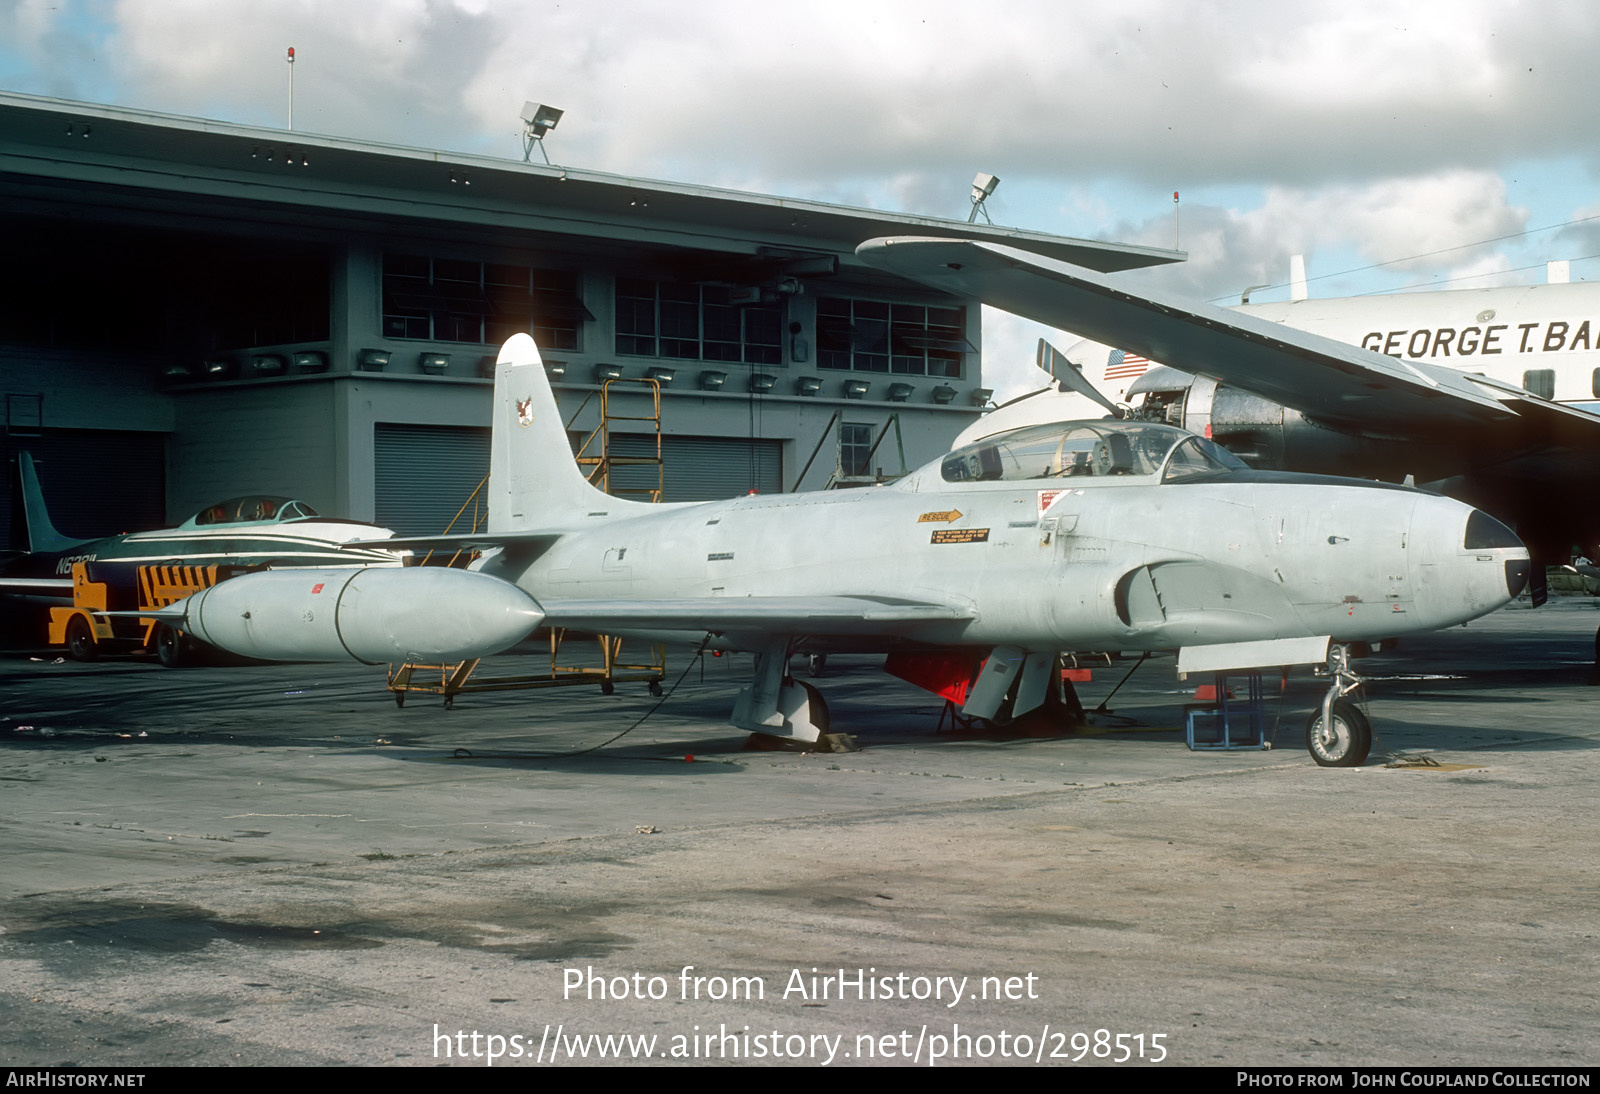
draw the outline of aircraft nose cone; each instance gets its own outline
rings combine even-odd
[[[1534,570],[1528,551],[1514,531],[1488,513],[1452,499],[1436,496],[1419,498],[1412,518],[1408,550],[1416,600],[1415,620],[1421,630],[1455,625],[1494,611],[1512,600],[1525,588]]]
[[[1520,538],[1507,526],[1481,510],[1473,509],[1468,517],[1463,542],[1463,549],[1470,552],[1489,551],[1500,553],[1515,551],[1514,555],[1504,558],[1503,569],[1508,598],[1515,598],[1525,588],[1532,573],[1532,563]]]

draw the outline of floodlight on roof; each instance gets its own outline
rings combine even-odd
[[[529,101],[524,104],[521,115],[524,126],[523,144],[524,148],[524,162],[530,162],[532,147],[538,146],[548,165],[550,161],[542,142],[547,132],[556,127],[564,113],[563,110],[546,105]]]
[[[992,224],[985,206],[985,201],[994,191],[1000,182],[999,178],[991,174],[980,172],[975,177],[972,184],[971,197],[972,209],[969,215],[968,222],[973,224],[981,211],[986,222]]]

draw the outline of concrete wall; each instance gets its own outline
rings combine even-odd
[[[30,402],[33,396],[42,396],[43,424],[46,428],[85,428],[169,432],[176,422],[174,402],[159,386],[160,369],[166,362],[158,356],[87,350],[68,350],[0,344],[0,393],[24,398],[10,400],[14,407]]]

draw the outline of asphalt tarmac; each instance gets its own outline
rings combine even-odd
[[[1600,1062],[1596,953],[1600,930],[1600,688],[1590,687],[1597,601],[1571,598],[1536,611],[1511,609],[1360,663],[1380,744],[1364,769],[1318,769],[1304,751],[1304,724],[1323,687],[1307,675],[1268,684],[1272,751],[1189,751],[1178,728],[1191,691],[1164,656],[1141,667],[1088,732],[1039,736],[939,730],[940,702],[879,672],[870,657],[835,658],[820,680],[834,723],[864,747],[849,755],[750,751],[724,720],[749,663],[672,654],[661,705],[639,683],[461,695],[450,710],[431,695],[396,706],[379,671],[358,666],[214,666],[172,670],[131,658],[86,665],[13,655],[0,664],[0,1019],[7,1065],[339,1064],[858,1064],[1578,1066]],[[1079,687],[1086,706],[1098,705],[1133,664],[1122,660]],[[545,660],[533,652],[486,661],[479,677],[540,670]]]

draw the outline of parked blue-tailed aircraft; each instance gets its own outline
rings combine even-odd
[[[31,455],[23,451],[18,457],[26,539],[25,548],[6,559],[0,573],[0,591],[65,604],[74,601],[74,565],[84,564],[93,582],[104,585],[110,608],[136,608],[140,568],[163,566],[248,568],[270,566],[401,566],[405,555],[382,545],[378,538],[393,534],[371,523],[321,517],[306,503],[275,495],[246,495],[208,506],[177,527],[82,540],[61,536],[50,520]],[[93,659],[98,647],[90,616],[81,614],[65,623],[65,642],[74,658]]]

